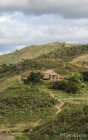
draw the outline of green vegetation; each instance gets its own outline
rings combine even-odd
[[[80,93],[81,89],[83,88],[85,84],[83,83],[83,79],[81,75],[79,73],[75,73],[73,76],[66,80],[59,81],[53,82],[51,87],[54,89],[63,90],[69,93]]]
[[[49,96],[50,95],[46,93],[39,89],[38,86],[30,85],[32,86],[26,85],[17,85],[10,87],[7,89],[2,93],[0,93],[0,124],[4,124],[8,126],[9,125],[14,125],[19,122],[19,123],[23,122],[25,123],[38,121],[40,119],[48,119],[50,115],[53,116],[55,109],[54,111],[54,106],[56,102],[53,98]]]
[[[15,140],[29,140],[29,139],[26,135],[22,135],[21,136],[17,136],[16,135]]]
[[[54,43],[59,47],[56,47],[57,49],[55,50],[57,51],[53,50],[51,51],[53,52],[51,52],[47,54],[47,53],[31,60],[27,59],[21,59],[23,60],[16,64],[10,64],[12,63],[6,64],[2,64],[0,67],[0,78],[7,77],[5,76],[10,76],[22,73],[23,72],[29,70],[38,70],[51,69],[55,69],[58,73],[65,74],[69,74],[75,71],[76,73],[77,71],[80,72],[87,71],[87,67],[85,67],[85,65],[82,67],[76,66],[78,65],[72,65],[74,64],[70,63],[73,59],[81,55],[85,55],[88,54],[88,45],[84,45],[74,46],[73,45],[69,47],[64,46],[58,43]],[[55,47],[54,44],[50,44],[50,48]],[[37,47],[39,47],[38,45]],[[34,48],[36,48],[35,46]],[[3,57],[5,57],[4,55]],[[2,60],[1,58],[0,60]],[[86,59],[85,61],[87,61]],[[58,45],[61,45],[59,46]]]
[[[55,42],[45,45],[32,46],[22,49],[10,54],[0,56],[0,132],[8,132],[16,134],[15,140],[56,140],[60,139],[67,140],[74,140],[74,137],[68,138],[60,137],[60,133],[66,133],[70,134],[71,133],[86,134],[88,133],[87,129],[88,123],[87,124],[88,116],[88,76],[88,65],[87,60],[83,57],[88,55],[88,45],[73,45],[62,43]],[[43,81],[41,77],[41,73],[47,69],[54,69],[58,74],[62,74],[65,78],[65,80],[52,83],[49,81]],[[23,77],[27,77],[27,84],[22,83],[21,78]],[[81,57],[80,64],[83,58],[82,65],[79,66],[78,63],[76,65],[76,59],[79,60]],[[85,138],[79,138],[79,140],[84,140],[88,139],[87,134]],[[83,78],[78,73],[82,73]],[[75,60],[75,63],[72,62]],[[76,75],[73,74],[77,73]],[[70,94],[75,93],[77,94]]]
[[[21,62],[23,60],[27,59],[31,59],[35,58],[44,54],[47,54],[54,51],[55,50],[56,50],[60,47],[61,47],[63,43],[53,42],[55,43],[51,43],[43,45],[34,45],[26,47],[20,50],[16,50],[15,52],[8,54],[0,56],[0,64],[4,64],[4,63],[8,64],[12,64]]]
[[[87,128],[88,124],[87,119],[88,121],[88,105],[86,105],[83,107],[79,105],[67,104],[66,104],[63,110],[54,120],[50,121],[47,123],[34,129],[30,135],[29,136],[31,140],[59,140],[57,139],[66,140],[78,140],[76,139],[83,140],[81,139],[86,140],[88,139],[88,130]],[[70,133],[71,135],[69,138]],[[76,137],[74,135],[75,133]],[[79,137],[76,136],[79,135]],[[67,138],[66,136],[67,134]],[[81,138],[80,136],[81,134]]]
[[[24,82],[27,84],[31,84],[29,83],[36,84],[40,83],[40,82],[42,78],[41,73],[40,72],[34,73],[36,72],[31,72],[29,76],[28,76],[26,81]]]

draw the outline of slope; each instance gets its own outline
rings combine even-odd
[[[73,59],[71,62],[71,64],[81,67],[84,66],[82,67],[87,67],[88,69],[88,54],[84,55],[83,55]]]
[[[68,104],[64,106],[67,106],[65,107],[64,107],[63,111],[53,120],[52,120],[45,124],[40,126],[33,130],[30,136],[29,135],[30,139],[31,140],[60,140],[58,139],[63,140],[83,140],[81,139],[87,140],[88,138],[88,128],[87,130],[88,122],[87,123],[88,115],[88,105],[83,105],[85,106],[78,105]]]
[[[6,87],[8,88],[1,92],[0,93],[0,132],[1,132],[6,129],[7,132],[11,130],[16,131],[14,130],[22,131],[20,130],[25,129],[26,124],[27,126],[32,128],[35,124],[35,126],[38,124],[36,124],[40,119],[42,123],[43,122],[46,121],[54,116],[55,112],[55,108],[56,100],[54,99],[42,89],[39,87],[42,87],[42,85],[27,85],[21,84],[13,80],[13,84],[9,84],[9,87]],[[20,126],[21,124],[21,128]]]
[[[5,63],[7,64],[12,63],[17,63],[23,60],[24,59],[31,59],[35,58],[44,54],[47,54],[54,51],[55,50],[56,50],[63,45],[61,44],[63,43],[54,42],[53,43],[49,43],[44,45],[34,45],[26,47],[20,50],[16,50],[15,52],[0,56],[0,64]]]
[[[58,46],[56,46],[57,49],[47,54],[43,54],[40,56],[36,58],[29,60],[31,59],[27,59],[20,62],[16,64],[4,65],[3,64],[0,68],[0,78],[1,78],[13,75],[22,73],[26,71],[37,70],[44,71],[42,70],[49,69],[54,69],[59,73],[64,74],[68,74],[70,72],[75,72],[79,71],[79,72],[83,71],[88,70],[88,65],[87,61],[88,61],[86,58],[84,61],[85,56],[87,56],[88,54],[88,45],[84,45],[72,46],[68,47],[65,45],[61,45],[63,47],[60,47],[60,45]],[[86,66],[82,64],[80,68],[79,65],[74,64],[76,63],[70,63],[79,57],[80,58],[81,57],[81,62],[85,63],[86,65]],[[50,45],[48,49],[48,51],[50,47],[53,48],[55,47],[53,46],[54,45]],[[2,56],[5,60],[7,58],[3,56]],[[31,50],[33,48],[32,46]],[[8,60],[7,60],[8,62],[10,61]],[[37,48],[36,46],[35,48]],[[37,51],[39,51],[38,49]],[[81,55],[82,56],[83,56],[82,58]],[[19,59],[18,61],[20,61]]]

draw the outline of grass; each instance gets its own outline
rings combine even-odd
[[[23,60],[21,59],[32,59],[42,55],[47,54],[56,50],[60,47],[61,47],[62,44],[57,42],[53,42],[55,43],[51,43],[43,45],[34,45],[26,47],[20,50],[16,50],[15,52],[8,54],[0,56],[0,64],[4,63],[8,64],[11,63],[14,64],[12,63],[17,63],[21,61]]]
[[[67,122],[66,126],[60,121],[59,120],[60,119],[63,118],[64,115],[69,117],[69,113],[67,113],[72,110],[73,113],[73,108],[76,108],[76,111],[78,111],[77,108],[80,109],[84,108],[82,107],[88,105],[88,86],[86,86],[82,93],[78,94],[69,94],[62,91],[53,90],[49,88],[50,84],[50,81],[42,81],[44,82],[36,85],[28,85],[20,84],[17,77],[12,78],[8,79],[7,80],[6,86],[5,90],[2,90],[0,94],[0,132],[8,132],[13,133],[15,132],[17,136],[15,139],[18,140],[24,140],[29,139],[28,136],[29,134],[30,139],[31,140],[58,140],[58,134],[50,135],[50,130],[48,134],[46,134],[46,129],[48,133],[48,126],[52,133],[52,127],[50,124],[56,123],[54,124],[55,132],[58,126],[60,126],[61,128],[61,130],[58,132],[62,132],[62,131],[61,122],[64,126],[64,127],[63,131],[69,124],[69,130],[71,125],[72,128],[76,127],[73,125],[78,122],[74,121],[72,126],[72,124]],[[55,110],[56,99],[64,101],[65,103],[63,110],[64,108],[67,109],[69,111],[66,113],[62,112],[59,114],[62,114],[61,118],[58,115],[58,122],[56,122],[56,114],[55,116],[56,108]],[[52,96],[50,96],[50,94],[51,92],[55,97],[55,98],[54,100]],[[22,135],[18,135],[19,132],[23,133],[22,134]],[[5,79],[4,78],[2,83],[7,79]],[[42,131],[44,131],[44,134],[42,134]],[[24,134],[29,133],[26,135],[24,135]],[[81,127],[84,127],[84,123],[83,126]],[[77,124],[78,125],[81,123]],[[85,97],[85,101],[84,99]],[[37,138],[38,135],[38,139]]]
[[[86,109],[83,108],[85,107],[88,111],[88,82],[85,87],[81,92],[82,93],[74,94],[69,94],[63,91],[58,90],[53,90],[49,88],[50,84],[50,81],[42,81],[44,82],[36,85],[25,85],[19,82],[19,75],[22,75],[23,77],[32,71],[32,70],[37,71],[41,71],[41,72],[47,69],[55,69],[56,71],[57,72],[62,74],[66,76],[66,74],[68,75],[74,72],[75,71],[80,71],[84,70],[84,67],[80,68],[76,67],[69,63],[71,60],[75,60],[78,56],[87,54],[88,50],[86,51],[88,47],[88,46],[81,46],[80,45],[74,46],[66,45],[61,48],[62,44],[55,42],[57,43],[53,43],[45,45],[34,46],[28,47],[10,54],[4,55],[5,56],[0,56],[0,64],[3,63],[17,63],[23,59],[31,59],[37,57],[39,58],[34,59],[29,62],[29,60],[16,64],[17,68],[17,72],[14,66],[14,71],[12,66],[12,71],[5,69],[5,72],[3,72],[3,78],[0,79],[0,132],[4,132],[17,133],[15,140],[29,140],[27,139],[34,140],[56,140],[60,139],[59,134],[63,132],[73,132],[73,130],[78,130],[79,133],[82,130],[87,132],[86,126],[88,117],[86,112]],[[65,104],[63,107],[61,113],[56,116],[56,112],[55,105],[59,100],[63,101]],[[52,93],[54,97],[54,98],[49,94]],[[22,135],[19,135],[18,132],[21,132]],[[13,75],[8,75],[11,73]]]
[[[56,101],[46,93],[37,88],[39,87],[38,86],[34,86],[32,87],[28,85],[24,85],[16,84],[15,85],[8,88],[0,94],[0,124],[1,126],[4,125],[7,127],[9,126],[10,127],[15,126],[18,122],[19,124],[22,123],[27,124],[31,122],[35,122],[34,123],[40,120],[45,121],[46,121],[54,116],[55,112],[55,110],[54,106]]]
[[[37,47],[38,52],[39,52],[46,52],[46,54],[42,54],[38,57],[34,59],[28,60],[30,59],[24,58],[27,60],[23,60],[21,61],[19,57],[21,56],[19,55],[15,57],[17,58],[15,59],[14,57],[14,64],[15,62],[15,60],[17,59],[19,63],[15,64],[5,65],[1,65],[0,68],[0,79],[6,77],[15,76],[13,75],[24,73],[26,71],[33,71],[38,70],[43,71],[47,69],[53,69],[60,74],[64,75],[68,75],[74,72],[78,72],[87,71],[87,64],[85,61],[86,65],[83,65],[80,67],[77,65],[72,64],[71,61],[82,55],[87,55],[88,53],[88,45],[83,45],[67,47],[62,45],[63,44],[55,43],[51,43],[51,44],[45,45],[41,47],[41,49],[39,47],[41,46],[33,47],[32,45],[31,50],[32,48],[33,52],[36,52],[35,54],[37,54],[37,52],[33,49],[35,48],[36,49]],[[4,59],[6,59],[5,63],[9,62],[9,59],[10,58],[5,58],[7,56],[5,55],[3,56],[0,57],[1,62],[3,57]],[[47,52],[47,50],[48,48],[50,51],[52,50],[52,52]],[[21,53],[21,51],[23,52],[25,51],[20,50],[19,52]],[[56,45],[56,49],[57,48],[56,50],[54,45]],[[47,46],[49,45],[49,49]],[[25,53],[23,53],[24,55],[25,57]],[[12,58],[11,57],[10,60],[12,60]],[[47,49],[44,49],[45,48],[43,47],[47,48]],[[46,50],[44,51],[42,49]],[[9,55],[9,54],[7,55],[8,57]],[[16,55],[14,54],[13,54],[14,56]],[[30,55],[27,56],[30,57]],[[26,47],[25,50],[27,49]],[[54,51],[53,48],[55,49]],[[21,57],[22,59],[22,54]],[[30,48],[29,46],[28,48]],[[31,52],[30,50],[29,52]],[[51,46],[51,49],[50,48]]]
[[[31,140],[25,135],[18,135],[20,136],[16,136],[14,140]]]
[[[83,140],[81,139],[87,140],[88,136],[88,132],[87,128],[88,122],[87,123],[88,115],[88,105],[83,106],[83,105],[66,104],[65,105],[63,111],[55,118],[47,123],[41,126],[40,126],[33,130],[31,134],[29,134],[29,138],[32,140],[56,140],[60,139],[67,140],[78,140],[76,139]],[[64,136],[63,134],[78,134],[82,136],[78,138],[79,137],[74,137],[74,135],[72,135],[69,137]],[[85,135],[85,137],[81,137],[84,135]],[[59,135],[62,134],[62,136]]]

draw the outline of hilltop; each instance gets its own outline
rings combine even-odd
[[[46,69],[55,69],[56,71],[57,72],[66,75],[73,72],[80,72],[88,70],[88,59],[87,61],[88,55],[88,45],[75,45],[61,44],[57,42],[58,43],[52,43],[47,45],[41,46],[28,47],[18,51],[14,53],[1,56],[0,57],[0,62],[4,64],[2,66],[1,64],[0,72],[0,76],[1,78],[17,74],[21,74],[22,73],[27,72],[27,73],[32,70],[37,70],[42,71]],[[28,52],[27,49],[31,50],[29,52],[33,58],[30,59],[30,54],[26,56],[27,52]],[[14,59],[11,59],[12,56],[14,56]],[[23,60],[23,55],[26,58],[24,59]],[[35,56],[38,55],[40,56]],[[9,63],[10,60],[10,65]],[[24,51],[25,49],[26,51]],[[17,53],[17,57],[16,55]],[[16,56],[16,60],[15,58]],[[27,58],[28,56],[29,58]],[[19,55],[20,54],[22,55]],[[15,63],[16,62],[18,63]]]
[[[33,59],[43,55],[46,55],[50,53],[54,53],[55,51],[57,52],[60,48],[62,51],[63,47],[68,48],[75,47],[73,46],[77,47],[75,46],[82,46],[79,44],[70,44],[58,42],[53,42],[51,43],[40,45],[33,45],[25,47],[19,50],[17,50],[14,52],[2,55],[0,55],[0,64],[15,64],[21,62],[23,60],[29,59]]]
[[[28,46],[22,49],[18,50],[15,51],[15,52],[3,55],[0,56],[0,64],[6,63],[7,64],[12,63],[10,64],[17,63],[18,63],[24,59],[31,59],[35,58],[44,54],[47,54],[56,50],[60,47],[61,47],[63,43],[53,42],[54,43],[50,43],[42,45],[36,45]]]

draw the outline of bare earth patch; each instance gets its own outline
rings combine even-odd
[[[84,66],[88,68],[88,55],[83,55],[81,56],[76,58],[71,61],[70,63],[78,66]]]

